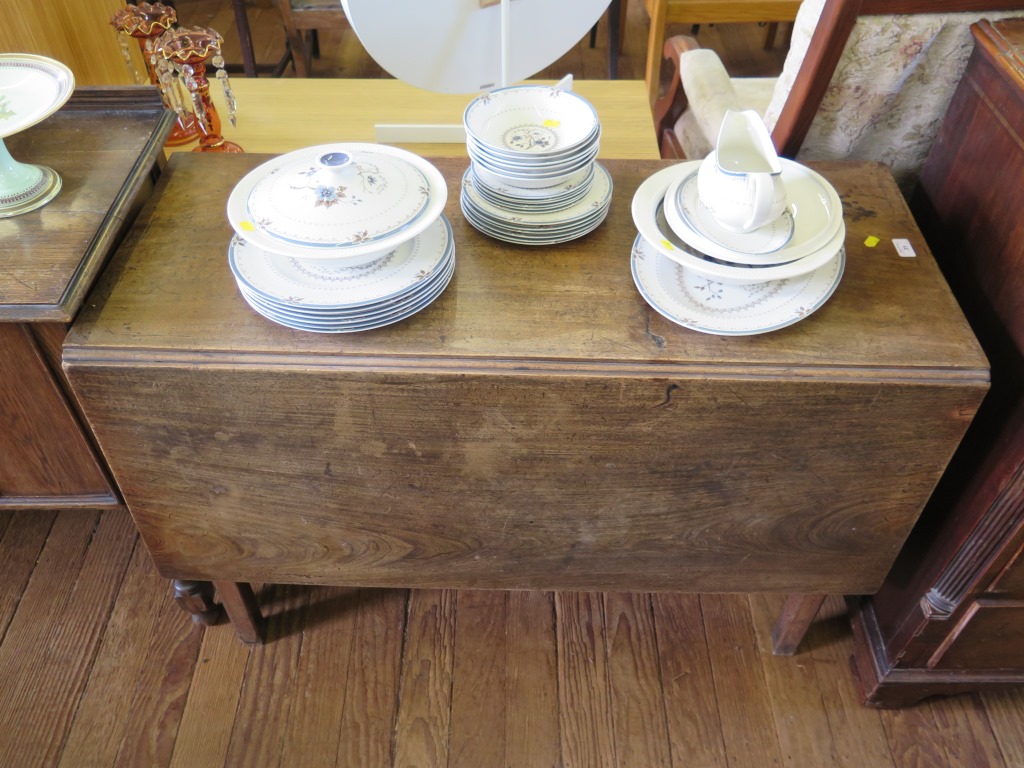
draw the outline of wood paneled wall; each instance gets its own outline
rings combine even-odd
[[[122,58],[116,34],[109,23],[111,16],[125,4],[120,0],[47,0],[43,2],[26,2],[22,0],[0,0],[0,51],[32,53],[48,56],[65,63],[74,73],[77,85],[106,85],[129,84],[134,82]]]

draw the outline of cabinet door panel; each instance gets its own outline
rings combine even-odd
[[[942,670],[1024,670],[1024,601],[994,600],[977,600],[951,635],[950,642],[941,647],[929,667]]]
[[[28,329],[18,324],[0,324],[0,507],[25,506],[60,506],[64,503],[91,505],[116,503],[116,498],[103,468]]]
[[[1008,565],[999,575],[993,584],[991,590],[1010,597],[1024,599],[1024,544],[1017,551]]]

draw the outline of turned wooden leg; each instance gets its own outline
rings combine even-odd
[[[204,626],[212,626],[219,622],[222,616],[221,607],[214,602],[214,591],[213,584],[207,581],[173,580],[174,596],[175,601],[184,611],[190,615],[194,623]]]
[[[254,593],[249,583],[222,581],[215,581],[214,585],[221,602],[240,640],[247,644],[263,643],[264,622]]]
[[[803,638],[825,599],[826,595],[822,594],[791,594],[784,605],[772,634],[772,650],[774,655],[787,656],[794,655]]]

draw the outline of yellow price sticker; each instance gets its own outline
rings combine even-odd
[[[864,242],[865,245],[870,248],[874,248],[880,241],[879,237],[873,236],[868,236]]]
[[[251,222],[247,221],[241,221],[239,227],[248,232],[255,231],[255,226]]]
[[[560,125],[560,121],[553,119],[545,119],[542,124],[544,127],[551,128],[558,128]]]
[[[661,244],[665,247],[670,250],[674,250],[674,247],[672,243],[666,239],[661,240]]]

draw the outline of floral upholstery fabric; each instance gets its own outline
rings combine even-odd
[[[904,193],[911,192],[975,44],[968,28],[981,18],[997,19],[1017,14],[986,13],[928,14],[859,17],[826,94],[798,155],[798,160],[835,159],[857,159],[879,161],[889,166]]]
[[[982,13],[859,16],[824,98],[797,157],[800,161],[839,159],[877,160],[889,166],[905,194],[912,190],[974,45],[969,26],[982,18],[997,19],[1024,16],[1024,12]],[[802,62],[825,0],[805,0],[797,15],[789,53],[763,117],[770,131],[774,128]],[[717,131],[706,134],[713,141]]]

